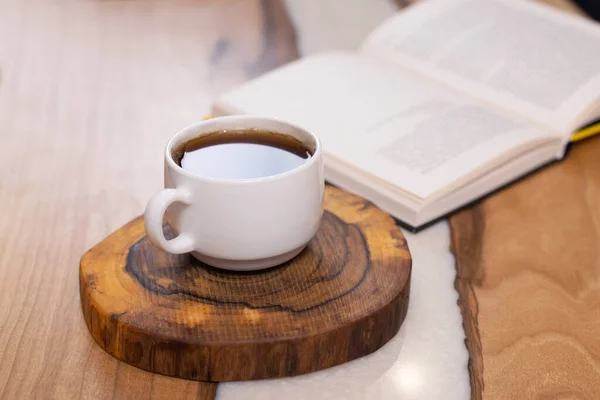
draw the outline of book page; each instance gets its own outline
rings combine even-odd
[[[427,0],[399,13],[380,27],[366,40],[362,50],[379,58],[386,59],[436,79],[456,89],[524,116],[565,134],[584,124],[600,110],[589,110],[599,105],[600,91],[600,29],[598,25],[585,19],[524,0]]]
[[[559,139],[546,136],[545,131],[482,106],[454,92],[422,78],[369,58],[349,53],[333,53],[307,58],[270,73],[221,97],[216,106],[230,113],[248,113],[281,118],[309,128],[321,138],[326,157],[332,157],[362,170],[422,199],[473,174],[544,141]]]

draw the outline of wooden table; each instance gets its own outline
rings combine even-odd
[[[77,270],[79,259],[85,251],[136,215],[141,214],[150,195],[162,186],[162,152],[168,138],[179,129],[202,118],[216,94],[259,73],[296,57],[293,31],[279,1],[240,0],[198,1],[176,0],[167,1],[32,1],[8,0],[0,3],[0,136],[0,203],[2,207],[0,234],[0,399],[132,398],[213,398],[216,385],[184,381],[148,373],[117,361],[100,349],[89,335],[80,311]]]
[[[600,187],[600,136],[574,144],[564,160],[540,171],[450,218],[453,251],[456,257],[457,275],[455,286],[458,291],[470,360],[469,367],[472,399],[600,398],[600,312],[597,307],[600,302]],[[553,1],[553,5],[575,12],[579,11],[567,2]]]
[[[112,1],[36,0],[5,0],[0,3],[0,201],[2,216],[0,227],[0,398],[13,399],[44,398],[153,398],[213,398],[216,385],[184,381],[151,374],[115,360],[98,347],[88,333],[80,311],[77,264],[82,253],[143,210],[149,196],[162,186],[162,150],[168,138],[178,129],[203,117],[217,93],[298,56],[295,33],[279,0],[169,0]],[[475,398],[483,387],[474,384],[482,375],[471,374]],[[492,375],[493,383],[501,386],[504,375]],[[547,1],[571,8],[564,0]],[[482,354],[471,352],[472,361]]]

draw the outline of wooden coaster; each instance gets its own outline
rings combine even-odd
[[[291,376],[324,369],[368,354],[380,348],[396,334],[405,317],[408,305],[411,268],[411,258],[405,239],[391,217],[365,200],[331,187],[326,187],[325,211],[319,232],[302,253],[290,262],[262,272],[236,273],[215,269],[202,264],[188,255],[172,255],[155,248],[145,235],[143,219],[137,218],[109,236],[82,257],[80,267],[80,290],[83,313],[90,332],[100,346],[116,358],[143,369],[166,375],[205,381],[234,381]]]

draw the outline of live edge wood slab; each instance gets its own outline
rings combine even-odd
[[[85,254],[80,262],[80,295],[84,317],[93,338],[106,351],[118,359],[143,369],[166,375],[202,381],[236,381],[291,376],[324,369],[369,354],[380,348],[396,334],[405,318],[409,297],[411,258],[405,239],[391,217],[365,200],[327,186],[325,198],[325,211],[319,232],[299,256],[284,265],[261,272],[249,273],[234,273],[215,269],[202,264],[188,255],[170,255],[154,247],[146,237],[142,218],[135,219],[112,234]]]
[[[599,399],[600,393],[600,136],[574,144],[571,151],[563,161],[550,166],[451,218],[452,242],[457,264],[457,287],[470,357],[469,365],[473,399],[529,399],[556,398]]]

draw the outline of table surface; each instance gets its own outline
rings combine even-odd
[[[217,385],[185,381],[148,373],[119,362],[102,351],[92,340],[83,321],[79,305],[78,262],[84,252],[120,226],[142,213],[148,198],[162,186],[162,154],[165,143],[175,131],[202,118],[218,93],[299,56],[331,48],[354,48],[366,33],[397,8],[385,0],[366,2],[362,0],[330,0],[319,14],[316,1],[287,0],[287,10],[280,1],[239,0],[47,1],[3,0],[0,4],[0,122],[3,144],[0,148],[0,201],[3,213],[0,226],[0,398],[14,399],[31,398],[213,398]],[[461,315],[456,304],[454,261],[449,251],[449,227],[445,221],[417,235],[407,235],[415,264],[410,310],[400,333],[384,348],[368,357],[319,373],[281,380],[219,384],[217,399],[279,396],[283,398],[440,398],[468,398],[470,391]]]
[[[595,399],[600,397],[600,348],[598,338],[600,330],[600,251],[600,135],[575,144],[565,159],[547,167],[471,207],[453,215],[450,219],[453,246],[458,274],[456,285],[472,362],[469,366],[474,399],[535,399],[549,397]]]

